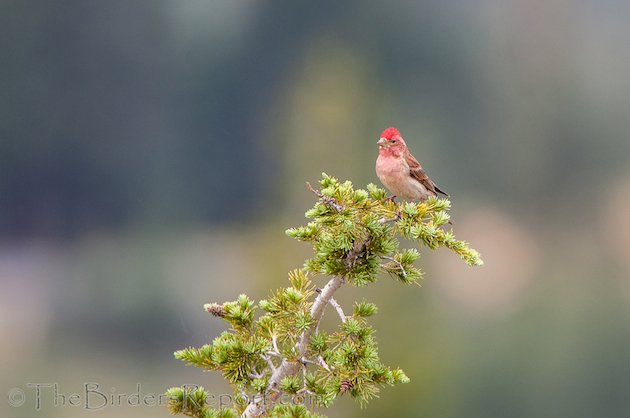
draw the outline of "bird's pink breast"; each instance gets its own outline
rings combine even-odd
[[[402,198],[412,200],[422,200],[427,198],[427,190],[421,183],[411,177],[409,167],[403,157],[396,157],[387,153],[380,152],[376,162],[376,173],[383,185],[393,194]],[[389,150],[380,150],[384,152]]]

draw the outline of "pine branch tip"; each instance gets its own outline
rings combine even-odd
[[[216,303],[206,303],[208,304],[204,304],[204,310],[214,316],[222,318],[226,316],[226,311],[223,305],[220,305]]]

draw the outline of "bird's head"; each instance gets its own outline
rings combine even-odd
[[[397,157],[403,154],[406,148],[406,144],[400,133],[397,129],[393,127],[389,127],[383,131],[378,142],[377,143],[379,147],[379,153],[382,155],[392,155]]]

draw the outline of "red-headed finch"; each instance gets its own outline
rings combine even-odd
[[[378,142],[379,154],[376,163],[376,173],[383,185],[395,196],[414,201],[423,201],[440,193],[447,197],[449,195],[442,190],[429,178],[416,158],[410,153],[404,140],[396,128],[391,127],[384,130]]]

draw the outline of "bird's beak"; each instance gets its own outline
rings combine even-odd
[[[380,138],[379,141],[377,141],[379,148],[385,148],[387,147],[388,141],[384,138]]]

